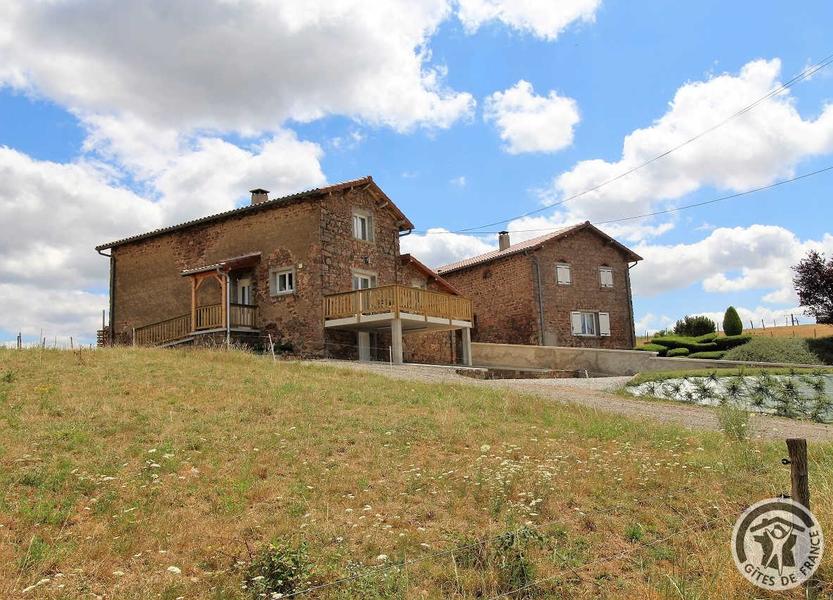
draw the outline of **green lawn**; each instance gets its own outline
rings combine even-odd
[[[278,362],[240,352],[116,349],[78,353],[44,350],[0,351],[0,597],[14,597],[23,589],[47,578],[27,598],[248,598],[269,578],[243,583],[270,543],[284,548],[268,571],[296,574],[303,585],[325,585],[304,598],[486,598],[543,580],[511,598],[765,598],[741,578],[730,559],[729,538],[733,522],[744,506],[789,489],[783,444],[731,443],[721,435],[634,421],[483,386],[418,384],[320,365]],[[833,533],[833,446],[811,445],[811,477],[814,509],[826,530]],[[833,581],[833,570],[827,557],[821,576]]]

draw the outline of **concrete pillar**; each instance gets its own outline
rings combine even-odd
[[[359,360],[364,362],[368,362],[371,360],[370,337],[370,333],[367,331],[359,331],[358,334]]]
[[[392,344],[392,352],[391,359],[394,364],[403,364],[402,320],[398,318],[392,320],[391,324]]]
[[[464,327],[462,330],[462,353],[463,363],[468,366],[472,365],[471,337],[470,328]]]

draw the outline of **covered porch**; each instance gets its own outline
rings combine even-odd
[[[391,336],[390,359],[394,364],[401,364],[404,360],[403,337],[410,333],[432,331],[449,331],[460,330],[462,335],[462,360],[464,365],[471,365],[471,344],[472,310],[471,301],[460,296],[395,284],[328,295],[324,296],[324,329],[357,332],[359,360],[370,361],[371,351],[370,335],[375,332],[389,331]]]
[[[164,320],[133,329],[133,345],[166,345],[184,341],[190,341],[204,334],[223,335],[228,341],[235,332],[251,333],[259,330],[257,307],[254,301],[254,283],[253,270],[260,260],[260,252],[222,260],[216,263],[182,271],[181,276],[189,278],[190,292],[190,312]]]

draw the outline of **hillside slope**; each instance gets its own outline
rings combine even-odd
[[[241,587],[251,562],[269,542],[307,549],[297,564],[310,566],[307,584],[325,586],[303,598],[488,598],[542,580],[522,594],[570,598],[669,598],[676,597],[745,598],[754,592],[735,570],[728,548],[731,528],[742,507],[790,488],[782,444],[730,444],[720,434],[700,433],[601,414],[503,390],[461,385],[427,385],[319,365],[280,363],[238,352],[115,349],[80,353],[43,350],[0,351],[0,597],[10,597],[35,584],[29,597],[246,598],[252,592]],[[814,510],[828,531],[833,531],[833,447],[811,445]],[[829,580],[833,575],[829,560],[821,573]],[[394,567],[407,559],[407,570]]]

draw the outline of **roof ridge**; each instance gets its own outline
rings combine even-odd
[[[275,206],[275,204],[323,193],[354,185],[373,182],[372,176],[368,175],[362,177],[296,192],[275,198],[256,204],[250,204],[205,216],[162,227],[109,242],[95,247],[97,251],[106,249],[173,231],[239,213],[252,212]]]

